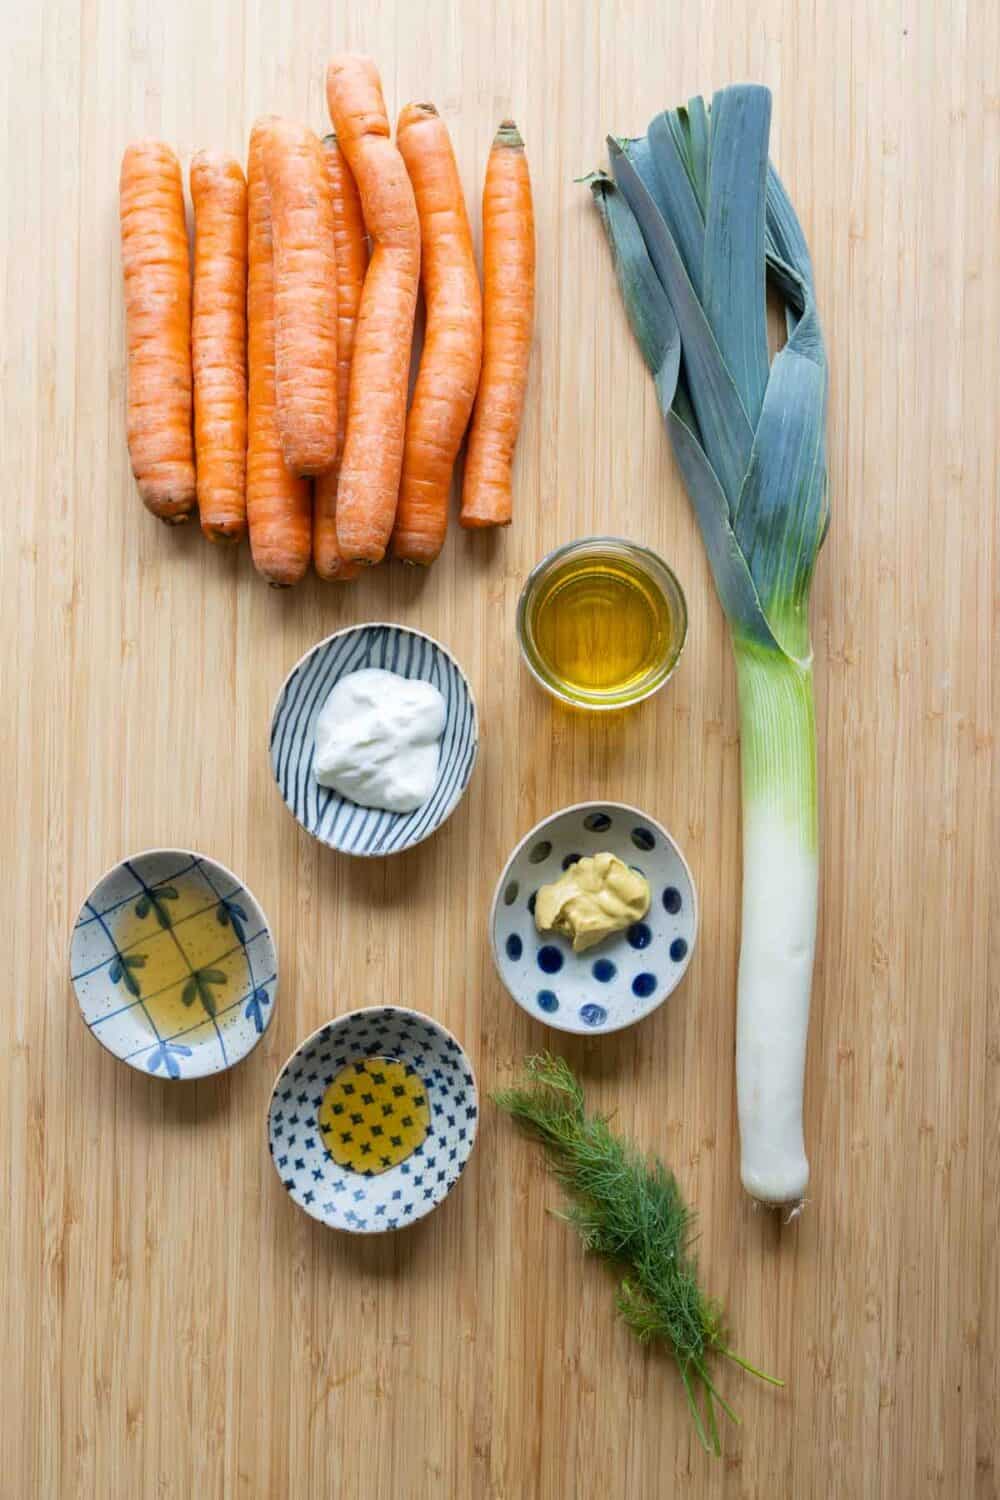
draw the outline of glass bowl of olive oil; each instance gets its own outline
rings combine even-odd
[[[619,538],[593,537],[567,544],[546,556],[528,577],[518,604],[517,633],[524,660],[537,681],[558,699],[580,708],[605,710],[629,707],[659,690],[669,680],[681,656],[687,633],[687,603],[677,578],[664,560],[648,548]]]

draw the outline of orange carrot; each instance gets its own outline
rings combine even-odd
[[[211,540],[238,540],[246,528],[247,375],[246,370],[247,216],[247,188],[242,168],[232,157],[200,150],[191,161],[190,181],[195,223],[195,247],[192,334],[198,505],[203,532]]]
[[[407,422],[400,493],[393,538],[394,554],[408,562],[430,565],[440,552],[447,529],[450,486],[454,464],[472,409],[478,383],[482,353],[482,298],[460,177],[447,129],[432,104],[412,104],[402,110],[395,135],[413,185],[421,231],[421,276],[426,308],[426,329],[419,369]]]
[[[248,348],[249,384],[247,474],[247,516],[253,560],[259,572],[275,586],[290,586],[303,577],[311,557],[311,484],[292,474],[285,464],[277,424],[275,382],[274,285],[269,200],[263,162],[264,143],[275,122],[270,116],[256,122],[251,133],[248,168]]]
[[[465,468],[460,522],[464,527],[477,528],[510,524],[512,514],[511,465],[522,416],[533,325],[535,262],[534,223],[530,178],[522,140],[513,121],[503,121],[496,135],[487,167],[483,197],[484,330],[482,374],[470,431]]]
[[[184,521],[194,505],[196,488],[192,428],[191,317],[190,265],[181,173],[175,154],[161,141],[144,140],[126,148],[120,173],[120,217],[124,279],[128,365],[127,430],[130,461],[143,501],[152,513],[172,525]]]
[[[382,559],[393,527],[402,462],[410,354],[420,269],[420,231],[413,191],[402,157],[392,143],[377,69],[370,58],[345,53],[331,61],[327,74],[327,99],[333,126],[359,190],[365,221],[374,246],[359,309],[351,373],[347,425],[337,499],[337,531],[341,551],[348,560],[375,564]]]
[[[346,429],[351,366],[356,324],[368,258],[367,242],[360,200],[355,182],[334,133],[323,137],[322,144],[333,213],[337,290],[337,356],[337,450],[333,466],[316,480],[314,488],[313,549],[314,565],[319,576],[327,580],[347,581],[357,576],[358,566],[345,561],[338,546],[336,526],[336,498]]]
[[[284,120],[275,120],[264,138],[264,166],[270,202],[274,272],[275,352],[277,416],[286,463],[295,474],[318,474],[330,467],[336,455],[337,369],[337,313],[332,211],[321,147],[317,136],[306,127]]]

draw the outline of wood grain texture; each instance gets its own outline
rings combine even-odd
[[[1000,314],[1000,9],[990,1],[799,0],[616,0],[263,5],[252,0],[66,0],[4,9],[0,99],[3,534],[0,555],[7,991],[0,1040],[1,1492],[25,1497],[419,1496],[654,1500],[680,1484],[689,1497],[992,1497],[1000,1493],[1000,777],[997,770]],[[194,524],[173,535],[143,512],[128,469],[124,429],[124,349],[115,185],[123,146],[146,132],[172,141],[185,165],[198,146],[244,153],[253,116],[274,109],[325,127],[324,60],[343,46],[377,55],[390,107],[431,97],[449,125],[471,205],[498,119],[512,113],[526,138],[537,197],[539,261],[537,334],[509,535],[452,535],[429,578],[387,567],[345,591],[313,581],[283,596],[263,588],[247,560],[205,546]],[[657,108],[744,77],[775,89],[774,154],[811,240],[833,372],[830,442],[833,523],[813,595],[824,819],[822,929],[807,1077],[813,1201],[792,1227],[753,1210],[739,1191],[732,1053],[739,875],[737,712],[729,647],[701,548],[586,194],[572,179],[601,160],[604,131],[636,132]],[[335,1012],[387,998],[430,1010],[461,1036],[487,1089],[550,1037],[502,993],[486,947],[486,907],[505,853],[536,818],[569,801],[599,794],[643,804],[679,836],[699,881],[704,923],[692,970],[672,1002],[633,1033],[565,1048],[620,1125],[670,1159],[701,1213],[703,1278],[728,1303],[737,1348],[789,1381],[780,1393],[725,1373],[723,1388],[745,1418],[716,1464],[697,1448],[674,1370],[614,1324],[611,1281],[547,1212],[559,1200],[533,1152],[487,1107],[471,1171],[445,1207],[413,1232],[370,1242],[331,1235],[291,1208],[267,1160],[263,1119],[273,1074],[298,1039]],[[265,736],[272,698],[291,664],[319,637],[355,619],[417,624],[456,650],[480,698],[484,747],[468,798],[438,839],[389,863],[351,863],[310,843],[286,814],[270,780]],[[113,859],[156,843],[201,847],[243,874],[273,920],[282,960],[278,1013],[263,1046],[230,1077],[176,1088],[125,1070],[84,1034],[67,981],[66,940],[81,899]],[[665,694],[620,720],[573,717],[542,698],[519,667],[512,616],[525,571],[553,544],[608,528],[661,548],[687,587],[692,626],[683,668]]]

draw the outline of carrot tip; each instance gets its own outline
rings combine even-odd
[[[244,528],[239,522],[234,524],[203,525],[202,529],[205,536],[212,543],[227,546],[238,543],[242,536]]]
[[[485,517],[481,517],[474,515],[460,515],[459,520],[460,526],[467,530],[495,530],[511,526],[511,516],[501,520]]]
[[[523,150],[524,142],[516,124],[512,119],[506,119],[501,122],[495,137],[494,144]]]

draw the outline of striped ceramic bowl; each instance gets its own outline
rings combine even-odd
[[[332,849],[358,856],[384,856],[408,850],[434,833],[454,811],[470,780],[478,749],[478,717],[470,684],[450,653],[434,639],[414,629],[383,623],[352,626],[325,639],[304,656],[291,671],[278,696],[271,722],[270,751],[273,774],[287,807],[306,831]],[[437,783],[430,798],[416,810],[403,814],[363,808],[318,783],[313,771],[316,724],[322,706],[336,682],[348,673],[367,668],[379,668],[434,684],[445,698],[446,716]]]

